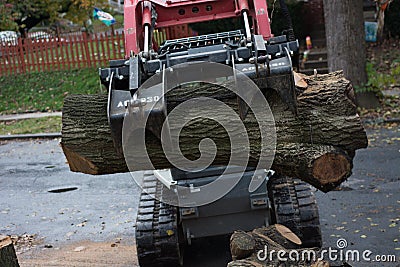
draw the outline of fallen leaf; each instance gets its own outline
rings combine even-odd
[[[86,249],[87,248],[83,246],[79,246],[75,248],[74,251],[75,252],[80,252]]]
[[[174,235],[174,231],[172,230],[167,230],[166,232],[168,236],[170,236]]]
[[[68,237],[72,236],[74,233],[75,232],[69,232],[65,235]]]

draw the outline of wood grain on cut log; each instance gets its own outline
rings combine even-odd
[[[326,192],[331,190],[351,175],[352,161],[356,149],[367,147],[367,138],[356,111],[352,86],[339,72],[314,77],[304,77],[308,85],[306,89],[302,88],[297,98],[298,116],[294,116],[275,91],[266,88],[265,79],[255,81],[265,95],[272,111],[276,128],[277,146],[272,169],[284,175],[297,177]],[[63,111],[62,146],[72,171],[97,174],[124,172],[128,170],[124,158],[117,154],[112,141],[106,113],[107,96],[103,95],[71,95],[65,98]],[[232,147],[226,131],[216,122],[206,118],[198,118],[185,125],[179,136],[180,150],[189,160],[197,159],[200,155],[198,144],[203,138],[211,138],[217,146],[218,152],[213,164],[218,165],[225,165],[229,162]],[[167,106],[169,110],[180,103],[196,96],[212,96],[222,101],[234,110],[238,110],[236,97],[221,87],[200,85],[192,90],[182,89],[172,90],[167,97]],[[254,115],[251,111],[243,122],[249,138],[250,148],[249,166],[255,166],[258,162],[261,150],[260,131]],[[146,139],[148,153],[155,168],[160,169],[172,167],[162,151],[161,143],[153,134],[147,134]],[[243,155],[242,150],[232,151],[232,155]],[[135,168],[140,169],[140,158],[134,159],[138,161]],[[267,130],[263,133],[268,138],[272,137]],[[202,111],[193,109],[192,115]],[[234,135],[240,136],[243,132],[237,131]],[[216,110],[221,116],[224,111]],[[266,124],[273,123],[266,118]],[[228,115],[225,120],[230,123]],[[182,118],[187,115],[182,113]],[[170,127],[174,127],[173,122]]]
[[[275,224],[268,227],[254,229],[252,232],[253,235],[259,237],[263,238],[271,243],[273,242],[273,243],[277,244],[282,247],[287,249],[294,248],[299,248],[299,247],[302,243],[299,237],[290,230],[290,229],[283,225],[279,224]]]
[[[3,267],[19,267],[19,264],[11,238],[8,236],[0,235],[0,266]]]

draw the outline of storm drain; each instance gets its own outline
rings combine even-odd
[[[49,189],[48,192],[53,193],[62,193],[76,190],[79,188],[75,186],[70,186],[68,187],[64,187]]]

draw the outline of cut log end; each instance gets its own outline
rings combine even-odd
[[[0,266],[5,267],[19,267],[19,264],[11,238],[8,236],[0,235]]]
[[[316,159],[313,163],[313,175],[321,184],[323,186],[330,184],[337,184],[347,178],[351,173],[351,161],[345,155],[341,154],[331,153],[327,153]]]
[[[232,234],[230,241],[230,247],[231,253],[233,260],[238,260],[243,259],[248,257],[254,252],[255,248],[255,240],[253,236],[245,232],[241,231],[237,231]]]
[[[277,249],[294,249],[298,248],[302,243],[299,237],[290,230],[290,229],[283,225],[278,224],[274,224],[267,227],[258,228],[253,230],[252,234],[265,241],[268,242],[268,245]]]
[[[311,267],[330,267],[330,266],[329,262],[321,260],[318,260],[318,261],[312,264]]]
[[[12,241],[10,237],[8,236],[0,235],[0,248],[6,247],[10,245],[11,243],[12,245]]]
[[[285,238],[293,243],[297,245],[302,245],[302,242],[299,237],[290,230],[290,229],[283,225],[279,224],[275,224],[275,227],[278,232]]]
[[[94,175],[99,174],[98,169],[91,161],[83,157],[77,153],[70,149],[61,142],[60,144],[68,162],[71,171],[76,172],[81,172],[86,174],[90,174]]]
[[[267,253],[271,251],[284,251],[286,255],[290,255],[295,251],[297,255],[302,255],[306,250],[309,254],[310,248],[304,248],[298,247],[301,243],[300,239],[288,228],[280,224],[277,224],[255,229],[251,232],[247,233],[242,231],[235,232],[231,237],[230,243],[233,261],[228,264],[228,267],[255,267],[278,266],[282,266],[283,262],[279,258],[276,253]],[[300,259],[292,258],[285,262],[284,266],[326,267],[330,267],[329,262],[318,260],[316,262]],[[314,248],[315,253],[319,252]],[[232,250],[233,246],[237,250]],[[292,246],[296,243],[296,246]]]

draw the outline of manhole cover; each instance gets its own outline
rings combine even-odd
[[[62,193],[70,191],[73,191],[78,189],[78,187],[72,186],[68,187],[64,187],[58,188],[49,189],[48,192],[53,193]]]

